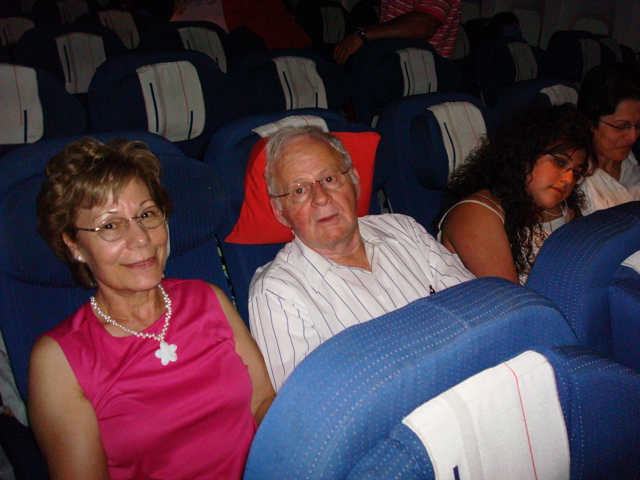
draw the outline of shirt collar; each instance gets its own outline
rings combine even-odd
[[[295,254],[300,260],[300,268],[316,292],[320,287],[329,271],[333,268],[348,268],[329,259],[312,249],[302,242],[294,233],[295,237],[292,243],[292,247]],[[367,254],[369,254],[369,245],[372,247],[382,243],[382,237],[390,237],[387,233],[381,230],[370,227],[359,218],[358,220],[360,235],[364,242],[367,250]]]

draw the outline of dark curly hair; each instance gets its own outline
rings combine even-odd
[[[531,108],[508,123],[503,125],[484,138],[480,146],[469,155],[466,162],[456,169],[450,176],[447,195],[447,206],[434,223],[436,227],[445,212],[462,199],[483,189],[487,189],[498,198],[505,213],[505,227],[518,275],[528,274],[534,259],[534,240],[542,233],[541,210],[527,190],[530,175],[538,159],[544,154],[561,154],[575,150],[586,151],[588,165],[584,170],[584,176],[591,175],[596,169],[591,126],[587,119],[573,105],[566,104],[560,106]],[[583,193],[578,189],[574,189],[567,199],[568,205],[578,217],[585,202]]]
[[[46,179],[37,198],[38,230],[58,258],[70,266],[73,276],[79,284],[87,288],[97,287],[92,273],[86,264],[77,261],[72,255],[63,238],[65,233],[75,242],[78,231],[75,224],[79,209],[89,209],[106,203],[110,197],[116,200],[132,179],[138,179],[147,187],[155,203],[164,208],[167,219],[170,215],[173,207],[167,192],[160,182],[161,166],[157,158],[144,143],[117,138],[105,144],[95,139],[87,137],[70,144],[60,153],[48,161],[46,168]]]

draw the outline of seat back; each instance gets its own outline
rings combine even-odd
[[[87,120],[84,108],[79,100],[66,91],[62,83],[46,71],[29,67],[10,64],[0,64],[0,118],[2,118],[2,127],[0,131],[0,156],[22,145],[29,144],[52,138],[76,135],[85,132]]]
[[[283,386],[256,434],[246,467],[245,479],[271,479],[292,477],[314,479],[346,478],[354,468],[401,420],[418,406],[472,375],[493,366],[537,345],[548,346],[577,345],[577,339],[553,303],[525,288],[503,279],[483,278],[464,283],[412,303],[394,312],[346,330],[328,340],[308,356],[296,369]],[[395,478],[406,478],[401,473]]]
[[[200,158],[208,141],[218,128],[244,113],[243,102],[237,98],[232,81],[209,56],[198,52],[183,51],[179,52],[135,52],[109,60],[97,71],[89,91],[88,101],[92,132],[105,132],[119,130],[144,130],[161,135],[174,143],[192,158]]]
[[[639,256],[636,252],[634,268],[622,265],[616,272],[613,283],[608,290],[608,297],[611,320],[613,359],[640,373],[640,353],[637,347],[640,342],[640,317],[638,313],[640,309],[640,273],[637,272]]]
[[[396,38],[370,41],[363,45],[354,58],[351,75],[352,98],[356,121],[368,125],[375,125],[377,116],[382,110],[384,106],[403,97],[435,92],[456,92],[461,84],[460,73],[457,66],[453,61],[440,56],[427,41]]]
[[[382,135],[376,160],[390,167],[390,174],[384,188],[392,211],[412,216],[433,234],[432,222],[444,206],[448,178],[451,171],[465,159],[470,150],[476,146],[487,129],[485,110],[478,99],[466,94],[453,94],[435,93],[406,98],[388,105],[381,113],[377,131]]]
[[[51,25],[33,28],[24,33],[16,45],[15,52],[15,62],[21,64],[45,70],[52,74],[62,82],[69,93],[76,94],[86,94],[96,69],[105,61],[110,58],[116,57],[127,50],[118,36],[114,31],[107,27],[97,24],[82,23],[71,25]]]
[[[205,54],[212,58],[219,66],[222,72],[227,73],[227,64],[228,36],[224,29],[216,24],[206,21],[180,21],[176,22],[169,22],[155,25],[149,28],[141,38],[140,51],[162,51],[166,52],[175,51],[194,50]]]
[[[551,299],[561,310],[576,333],[582,344],[593,348],[602,354],[611,357],[613,352],[608,293],[608,289],[614,281],[614,275],[622,261],[638,250],[640,243],[640,202],[632,202],[599,211],[571,222],[559,229],[546,240],[537,256],[526,286]]]
[[[574,83],[562,78],[554,79],[543,79],[517,82],[503,88],[496,99],[495,109],[501,121],[507,121],[532,106],[545,106],[558,105],[566,103],[577,104],[578,96],[578,92],[577,87]]]
[[[475,58],[477,80],[484,104],[488,107],[494,107],[502,89],[517,82],[537,79],[545,76],[548,70],[545,52],[537,47],[532,47],[524,41],[516,38],[502,37],[484,43],[479,46]]]
[[[479,373],[423,404],[402,420],[350,473],[348,480],[399,478],[409,480],[436,479],[447,473],[453,478],[472,478],[477,471],[495,480],[519,478],[566,478],[577,479],[618,478],[637,478],[640,472],[640,462],[635,454],[640,443],[637,396],[640,386],[640,376],[586,347],[567,346],[552,348],[537,347],[492,368]]]
[[[554,77],[565,78],[573,82],[580,83],[585,74],[593,67],[602,63],[612,63],[616,61],[615,54],[612,50],[602,45],[595,34],[587,31],[577,30],[559,30],[554,33],[549,40],[546,51],[548,55],[551,73]]]
[[[25,17],[7,17],[3,18],[0,18],[0,44],[4,47],[12,46],[16,44],[20,37],[27,31],[34,28],[35,24],[32,19]]]
[[[76,285],[67,266],[58,260],[37,232],[35,201],[45,177],[43,173],[37,173],[15,184],[3,192],[0,199],[0,256],[2,260],[0,270],[0,323],[19,391],[26,400],[27,392],[27,369],[29,353],[36,338],[72,313],[93,293]],[[198,278],[216,284],[228,293],[228,288],[216,246],[216,234],[229,204],[224,184],[211,169],[197,161],[185,158],[163,158],[163,182],[176,206],[169,222],[171,235],[171,254],[167,262],[166,276],[176,278]]]
[[[262,137],[253,129],[296,116],[304,116],[317,120],[318,124],[326,125],[327,129],[334,132],[371,132],[370,128],[348,121],[338,114],[323,109],[303,109],[298,110],[248,116],[231,123],[219,130],[212,140],[204,159],[204,163],[211,166],[218,172],[222,172],[230,192],[231,205],[221,232],[221,239],[225,239],[232,230],[239,217],[245,197],[245,172],[250,155],[254,146]],[[273,260],[284,244],[246,244],[232,243],[222,240],[221,247],[229,272],[236,300],[237,308],[243,318],[248,322],[248,293],[250,282],[257,268]],[[380,178],[374,178],[373,192],[377,191],[384,181],[384,175],[380,174]],[[371,204],[372,211],[376,213],[377,198],[374,193]]]
[[[304,108],[322,108],[338,112],[345,106],[349,95],[349,78],[347,72],[339,65],[325,61],[322,56],[307,50],[290,50],[286,49],[251,53],[240,60],[232,73],[237,82],[242,86],[242,95],[249,101],[249,113],[265,113]]]
[[[46,164],[52,157],[59,153],[69,144],[86,136],[78,134],[73,136],[62,136],[19,147],[0,158],[0,194],[12,185],[33,175],[44,172]],[[117,131],[108,133],[92,134],[91,136],[105,143],[113,138],[121,137],[131,141],[136,140],[144,142],[158,158],[186,158],[183,152],[169,141],[160,136],[143,131]]]

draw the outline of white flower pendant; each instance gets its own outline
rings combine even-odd
[[[177,354],[175,353],[178,347],[174,344],[170,345],[163,340],[160,344],[160,348],[155,352],[155,356],[161,360],[162,365],[167,365],[171,362],[175,362],[177,359]]]

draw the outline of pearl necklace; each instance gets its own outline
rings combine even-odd
[[[148,333],[136,332],[121,325],[100,309],[94,296],[91,296],[90,303],[96,313],[107,322],[116,326],[128,333],[141,338],[152,338],[156,340],[160,343],[160,348],[155,352],[155,356],[161,360],[162,365],[166,365],[177,360],[177,353],[176,355],[177,346],[174,344],[169,345],[164,340],[172,314],[172,306],[170,298],[160,283],[158,286],[163,297],[166,310],[165,322],[161,332],[159,335]]]

